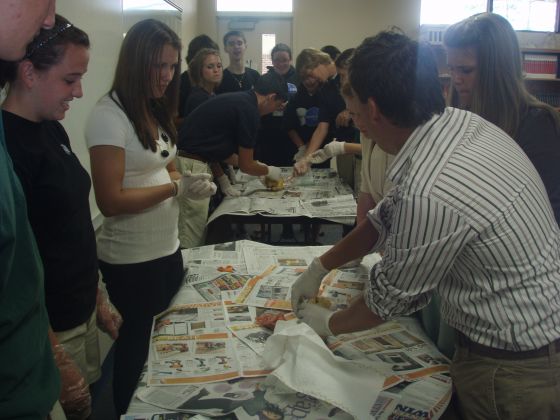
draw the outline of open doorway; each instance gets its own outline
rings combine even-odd
[[[247,40],[247,49],[245,55],[245,66],[256,70],[260,73],[266,72],[266,66],[271,65],[270,58],[270,52],[273,46],[278,43],[285,43],[291,47],[292,41],[292,18],[262,18],[258,17],[244,18],[218,17],[218,32],[220,47],[223,52],[223,37],[229,30],[239,30],[243,32]],[[222,53],[222,57],[225,68],[229,64],[227,56]]]

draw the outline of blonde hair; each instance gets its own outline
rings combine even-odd
[[[320,65],[329,65],[333,63],[333,62],[329,55],[319,50],[311,48],[307,48],[302,50],[296,59],[296,72],[302,80],[306,76],[308,71],[313,69]]]

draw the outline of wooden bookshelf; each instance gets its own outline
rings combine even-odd
[[[534,95],[540,100],[560,109],[560,50],[551,49],[521,48],[522,58],[527,54],[534,56],[541,54],[555,57],[556,61],[556,75],[547,77],[537,76],[533,76],[529,73],[525,73],[525,84],[530,93]],[[448,72],[447,61],[445,49],[442,45],[432,45],[432,49],[436,60],[440,76],[440,80],[444,93],[447,94],[450,84],[450,76]]]
[[[543,76],[538,70],[533,74],[529,71],[525,72],[525,84],[530,93],[534,95],[540,100],[558,108],[560,107],[560,50],[550,49],[522,48],[521,51],[523,60],[534,57],[542,57],[549,62],[545,64],[554,63],[554,68],[547,68],[548,75]],[[530,70],[525,65],[525,70]]]

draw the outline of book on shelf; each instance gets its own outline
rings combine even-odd
[[[544,93],[536,93],[535,95],[537,99],[551,106],[556,108],[560,108],[560,93],[556,93],[552,92],[546,93],[542,92]]]
[[[557,77],[558,67],[558,56],[555,54],[541,54],[525,53],[523,56],[523,69],[528,78],[541,78],[554,79]]]

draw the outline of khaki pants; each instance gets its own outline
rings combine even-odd
[[[462,347],[457,346],[451,369],[451,373],[459,403],[459,410],[464,420],[478,419],[483,420],[501,419],[545,420],[560,419],[560,354],[551,349],[549,356],[523,360],[503,360],[477,355]]]
[[[88,384],[91,384],[99,379],[101,375],[101,367],[98,332],[99,333],[96,323],[96,311],[94,310],[88,321],[72,329],[55,333],[59,343],[63,345],[66,351],[76,363]]]
[[[210,198],[199,200],[194,200],[184,197],[177,197],[179,205],[179,215],[178,228],[180,244],[181,248],[190,248],[204,245],[206,234],[206,227]],[[203,162],[189,158],[177,157],[176,164],[178,171],[183,174],[188,170],[192,173],[211,173],[209,166]]]
[[[361,191],[361,184],[362,180],[361,177],[362,159],[361,154],[359,157],[355,156],[354,159],[354,192],[356,196],[357,197]]]
[[[336,169],[340,178],[346,182],[350,187],[354,189],[355,185],[354,174],[354,156],[350,154],[345,154],[336,156]]]
[[[66,417],[64,412],[59,402],[60,401],[56,401],[54,406],[46,420],[66,420]]]

